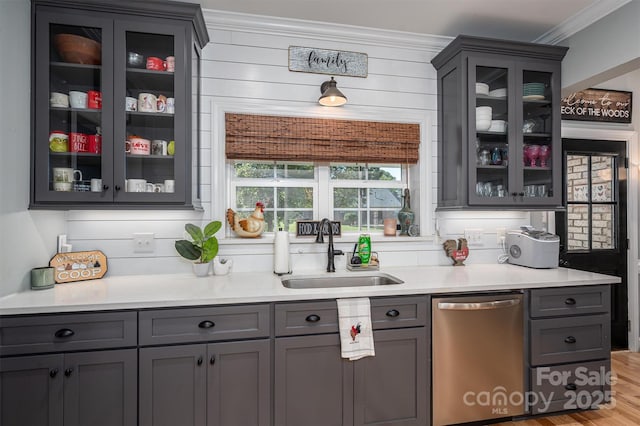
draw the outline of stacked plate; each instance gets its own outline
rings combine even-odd
[[[504,120],[491,120],[489,131],[493,132],[497,132],[504,133],[506,130],[506,121]]]
[[[539,99],[544,99],[544,95],[545,87],[544,83],[525,83],[523,86],[523,95],[524,99],[532,100]]]
[[[476,94],[487,95],[489,94],[489,85],[485,83],[477,82],[475,88]]]
[[[489,96],[494,97],[506,97],[507,95],[507,89],[505,88],[496,88],[498,89],[491,90],[488,94]]]
[[[487,131],[491,126],[492,112],[492,108],[489,106],[481,106],[476,108],[476,131]]]

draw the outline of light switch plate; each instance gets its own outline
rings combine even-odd
[[[155,249],[155,233],[133,233],[133,245],[134,243],[133,252],[136,253],[153,253]]]
[[[464,236],[468,244],[476,246],[483,245],[483,240],[482,236],[483,232],[483,229],[475,228],[469,228],[464,230]]]

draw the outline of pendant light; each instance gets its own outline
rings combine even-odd
[[[340,106],[344,105],[347,101],[346,97],[341,91],[337,89],[337,83],[332,76],[331,80],[323,82],[320,89],[322,94],[318,101],[321,105],[326,106]]]

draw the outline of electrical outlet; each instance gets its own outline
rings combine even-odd
[[[135,253],[150,253],[154,252],[155,248],[155,233],[133,233],[133,242],[134,246],[133,251]]]
[[[496,242],[499,246],[503,243],[502,242],[506,237],[506,228],[502,227],[498,227],[497,229],[496,227]]]
[[[483,244],[482,233],[483,235],[483,229],[476,228],[470,229],[465,229],[464,232],[464,236],[467,241],[468,245],[474,245],[478,246]]]

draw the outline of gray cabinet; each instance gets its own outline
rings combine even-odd
[[[116,425],[133,426],[137,424],[137,348],[124,349],[92,350],[136,345],[135,312],[122,313],[50,315],[2,318],[0,353],[16,355],[0,359],[0,399],[2,425],[54,425],[79,426],[88,424],[110,426]],[[30,355],[44,352],[59,352],[45,355]],[[80,352],[69,352],[79,349],[86,349]]]
[[[607,284],[601,286],[536,289],[529,291],[529,354],[528,361],[531,390],[530,410],[532,414],[581,409],[589,409],[610,401],[611,368],[610,355],[610,288]]]
[[[139,349],[140,389],[139,412],[140,425],[183,425],[206,426],[245,425],[267,426],[271,424],[271,346],[269,320],[269,304],[141,311],[139,315],[140,344],[144,346],[162,344],[162,346],[144,347]]]
[[[526,209],[558,208],[562,206],[560,116],[560,64],[568,48],[464,36],[459,36],[431,60],[438,74],[438,209],[490,209],[501,208]]]
[[[32,100],[33,107],[31,208],[108,208],[118,206],[133,208],[192,208],[199,203],[198,177],[199,157],[199,68],[200,50],[209,40],[199,5],[155,1],[137,2],[88,0],[81,4],[73,0],[33,0],[33,62]],[[130,61],[137,53],[139,62]]]
[[[341,358],[341,349],[338,327],[336,301],[276,304],[274,383],[274,417],[276,425],[365,425],[369,424],[402,425],[424,425],[429,423],[429,380],[430,364],[429,358],[426,297],[400,297],[396,298],[375,298],[371,300],[371,309],[376,355],[352,362]]]

